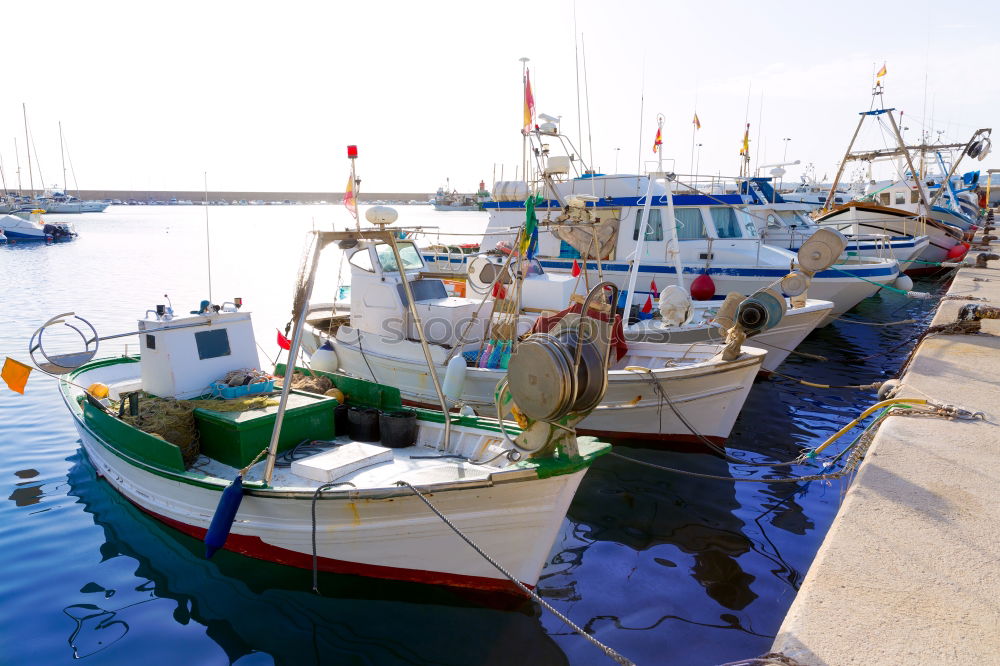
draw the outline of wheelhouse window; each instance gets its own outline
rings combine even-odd
[[[919,201],[919,192],[916,190],[912,190],[911,193],[910,199],[910,203],[918,203]]]
[[[710,207],[711,216],[719,238],[740,238],[744,236],[735,209],[730,207]]]
[[[886,206],[890,205],[890,193],[880,193],[879,197],[881,204]]]
[[[905,204],[907,198],[905,193],[900,192],[895,194],[895,204]]]
[[[419,270],[424,267],[423,262],[418,250],[412,242],[402,242],[397,244],[403,265],[404,271]],[[397,272],[398,270],[392,248],[386,244],[380,244],[376,246],[376,254],[380,265],[383,272]]]
[[[370,256],[369,250],[367,248],[359,250],[352,255],[349,260],[350,264],[363,270],[369,272],[374,272],[374,268]]]
[[[649,224],[646,228],[645,235],[645,241],[661,241],[664,239],[660,209],[656,208],[650,208]],[[643,215],[644,209],[641,208],[636,211],[636,220],[633,235],[633,240],[638,241],[640,229],[643,227]]]
[[[675,214],[677,234],[677,238],[681,240],[700,239],[708,237],[706,231],[700,208],[691,208],[675,207]]]

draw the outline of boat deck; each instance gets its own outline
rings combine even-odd
[[[477,464],[460,454],[451,454],[432,447],[418,444],[413,446],[388,450],[392,452],[391,460],[366,466],[335,479],[333,483],[350,488],[365,489],[394,488],[397,481],[404,480],[414,485],[422,486],[460,481],[488,481],[492,475],[511,465],[504,455],[489,464]],[[282,457],[279,453],[279,461],[274,470],[271,485],[275,490],[314,490],[325,483],[295,474],[289,466],[282,466]],[[235,468],[202,455],[191,468],[212,477],[223,478],[233,478],[239,470]],[[334,439],[316,443],[316,450],[310,449],[310,455],[318,455],[355,442],[345,435]],[[246,478],[251,481],[263,478],[265,463],[263,459],[250,468]],[[491,447],[484,459],[488,460],[501,452],[498,446],[495,452]],[[366,444],[379,446],[378,442]],[[303,455],[298,461],[308,456]]]

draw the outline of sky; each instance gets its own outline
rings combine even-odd
[[[79,189],[201,190],[205,175],[212,191],[343,191],[349,171],[346,145],[359,145],[358,173],[362,192],[432,192],[447,181],[460,191],[474,191],[480,180],[511,179],[521,156],[522,57],[528,57],[537,112],[562,117],[562,128],[601,172],[631,172],[652,167],[655,117],[663,113],[666,166],[683,173],[736,174],[744,125],[749,121],[753,165],[799,159],[784,178],[792,180],[811,162],[818,177],[834,173],[862,110],[870,108],[873,73],[886,63],[884,104],[903,110],[907,137],[916,141],[924,129],[945,141],[965,141],[976,128],[996,126],[1000,104],[1000,2],[966,2],[959,12],[925,0],[876,7],[872,2],[587,1],[423,2],[105,2],[18,2],[4,8],[5,40],[8,68],[0,104],[0,155],[8,188],[16,186],[16,137],[24,188],[29,187],[22,102],[32,134],[34,186],[63,184],[58,122],[62,128]],[[883,136],[864,133],[858,146],[880,146]],[[992,157],[969,168],[1000,167]],[[703,124],[692,141],[694,112]],[[577,61],[582,81],[578,116]]]

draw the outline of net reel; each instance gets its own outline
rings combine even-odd
[[[589,315],[590,303],[607,289],[612,292],[611,304],[617,302],[618,288],[608,281],[595,286],[584,301],[581,315],[553,333],[535,333],[519,343],[508,364],[507,389],[518,412],[529,420],[529,425],[513,444],[523,453],[534,453],[561,438],[567,446],[574,446],[564,435],[574,433],[572,426],[599,405],[605,394],[608,383],[607,371],[611,350],[611,328],[613,324],[613,309],[609,325]]]

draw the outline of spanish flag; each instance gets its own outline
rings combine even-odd
[[[531,130],[534,125],[534,121],[535,107],[530,82],[530,74],[526,69],[524,80],[524,109],[523,128],[526,132]]]
[[[0,371],[0,376],[10,389],[21,394],[24,393],[25,386],[32,368],[29,366],[7,357]]]
[[[700,130],[701,129],[701,125],[700,121],[696,112],[695,113],[692,121],[696,128]]]
[[[343,199],[343,204],[356,219],[358,214],[357,209],[357,204],[354,191],[354,179],[350,175],[348,181]]]
[[[658,127],[653,146],[653,152],[656,153],[658,152],[660,146],[662,146],[662,128]]]
[[[882,77],[886,76],[887,72],[886,64],[884,63],[882,67],[878,72],[876,76],[877,79],[881,79]]]

